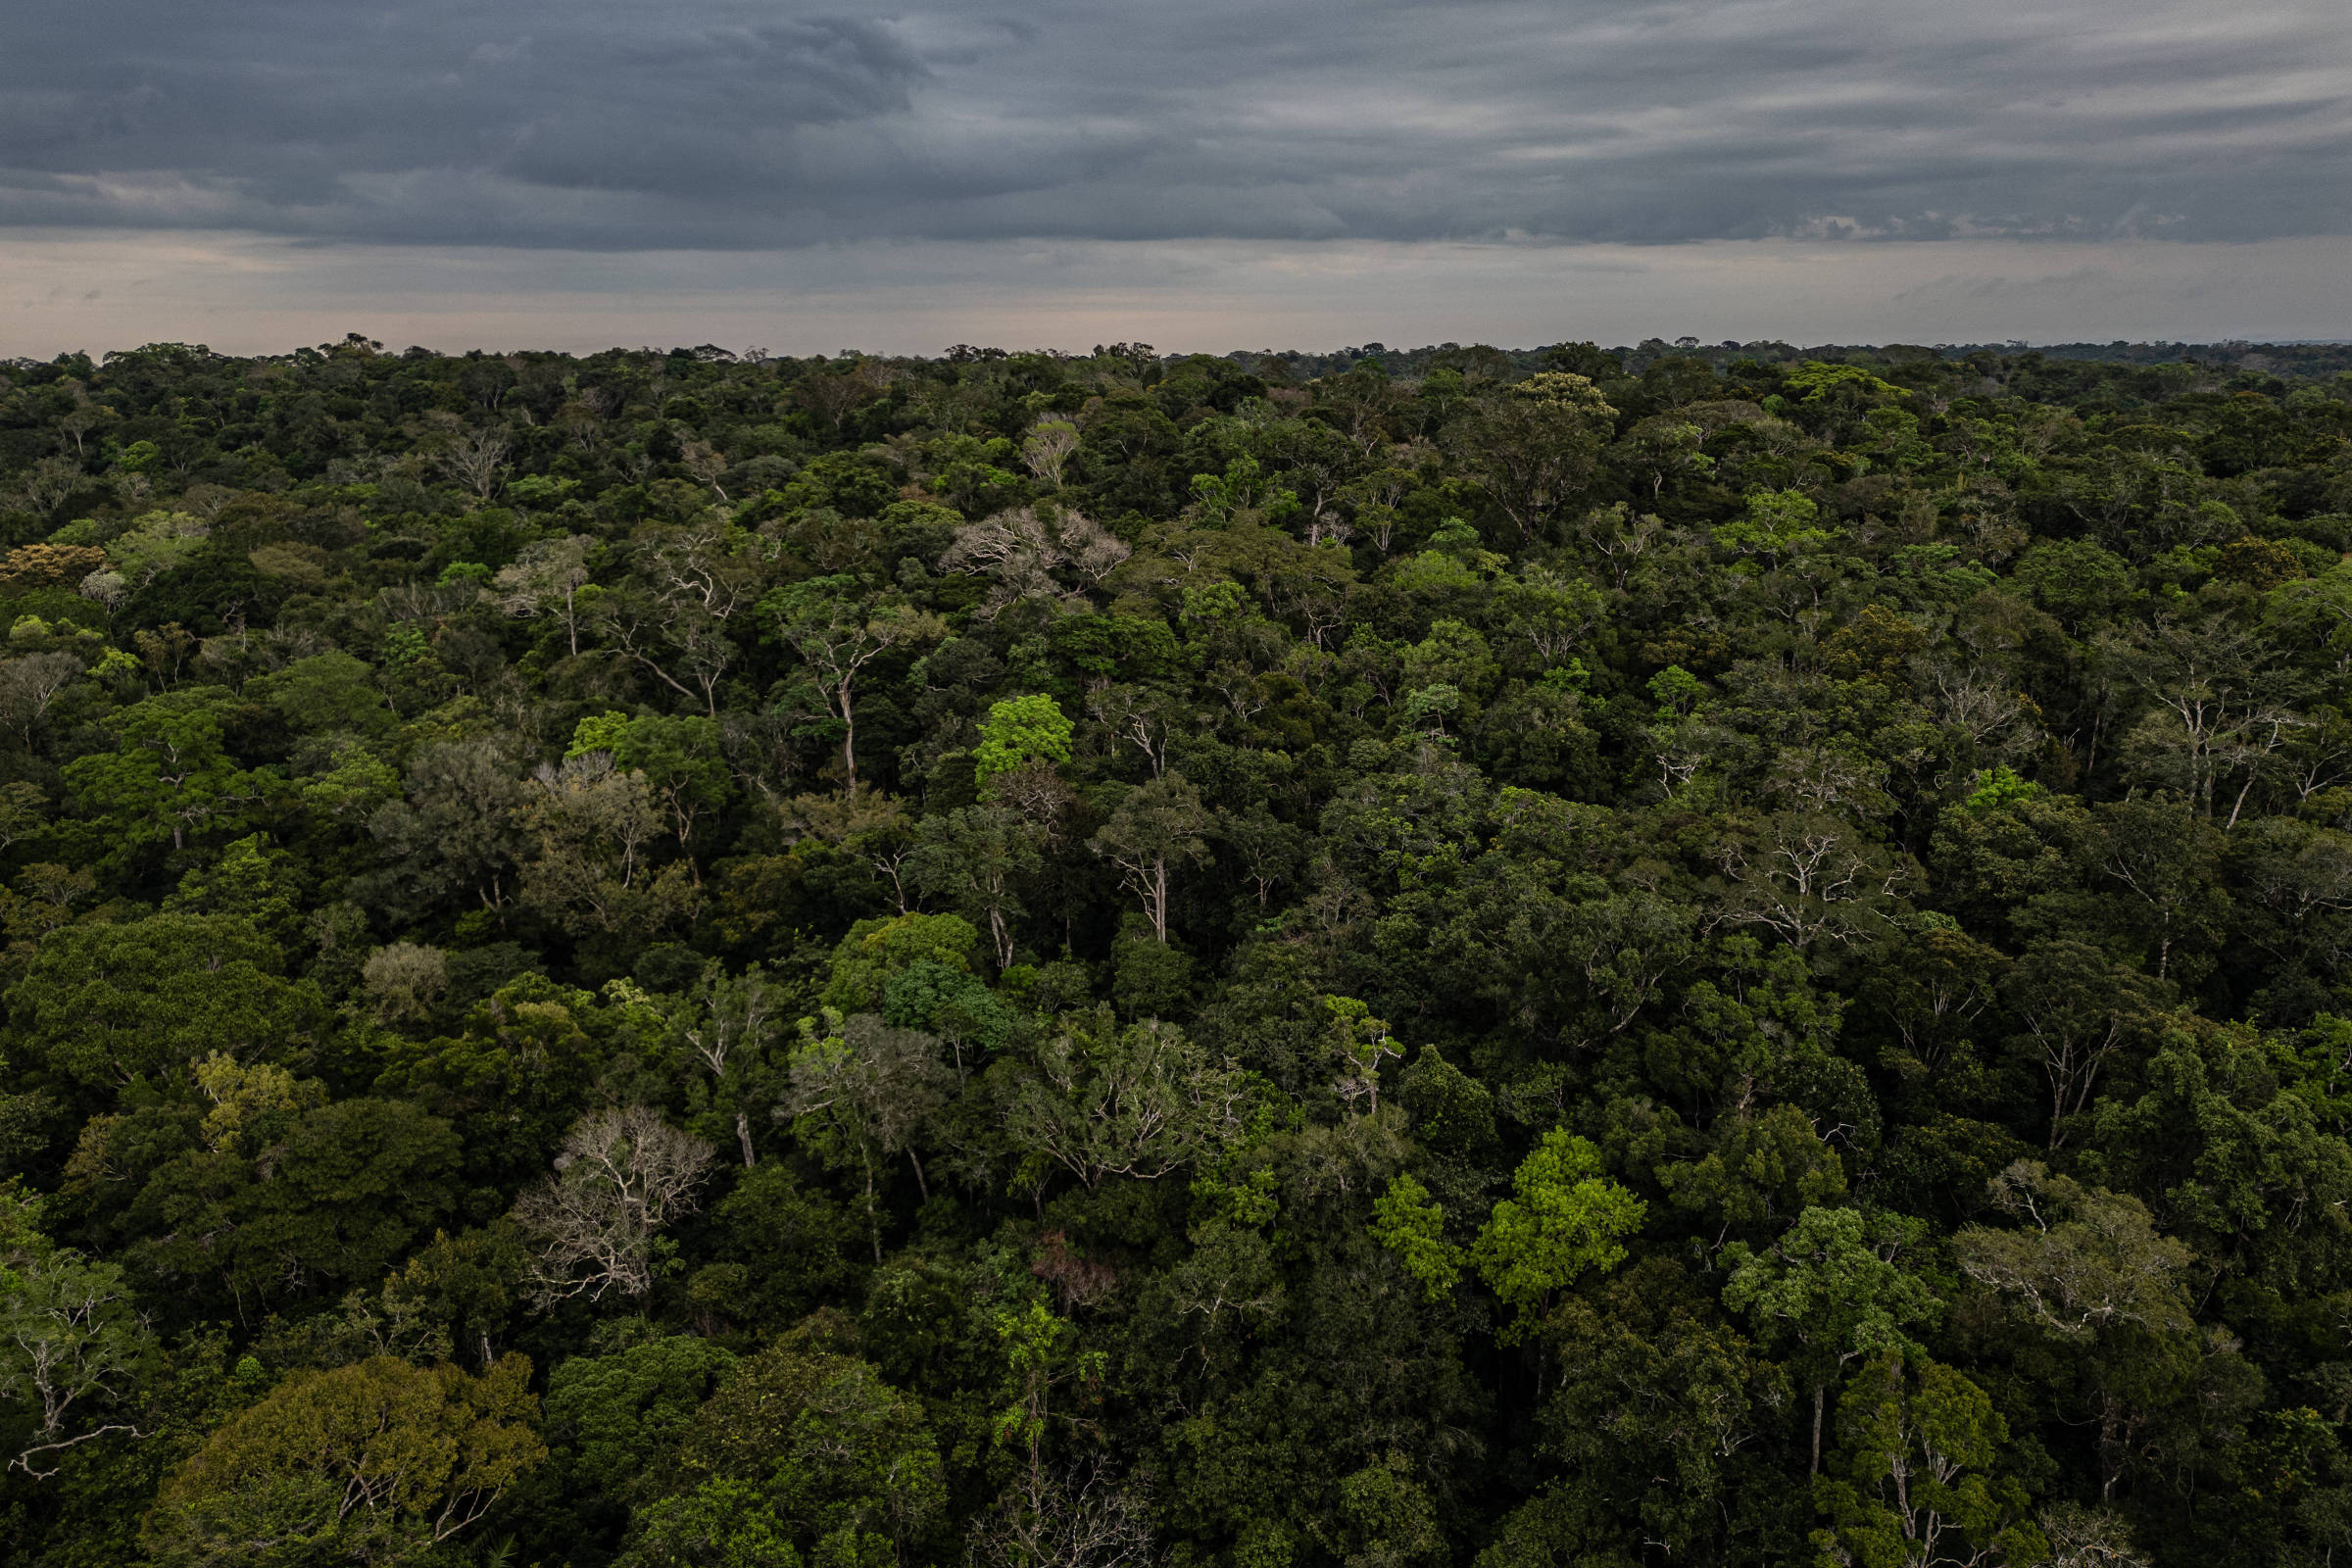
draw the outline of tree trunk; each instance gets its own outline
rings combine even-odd
[[[874,1184],[874,1174],[869,1154],[865,1164],[865,1204],[868,1216],[874,1264],[878,1267],[883,1263],[883,1255],[880,1241],[879,1212]]]
[[[2118,1401],[2112,1394],[2102,1394],[2100,1402],[2099,1457],[2102,1472],[2101,1504],[2112,1501],[2113,1494],[2122,1475],[2121,1451],[2122,1447]]]
[[[2247,780],[2237,795],[2226,828],[2233,830],[2237,822],[2245,801],[2256,779],[2256,770],[2249,765]]]
[[[740,1109],[736,1113],[736,1129],[745,1166],[748,1170],[757,1164],[747,1112]]]
[[[854,746],[855,732],[851,683],[845,676],[838,686],[840,713],[845,726],[844,753],[847,797],[854,802],[857,793],[858,783]]]
[[[1820,1470],[1822,1438],[1826,1397],[1826,1385],[1816,1384],[1815,1394],[1811,1445],[1811,1458],[1809,1474],[1817,1476]]]

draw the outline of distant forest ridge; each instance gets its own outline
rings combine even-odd
[[[2025,357],[2141,366],[2180,364],[2269,372],[2285,377],[2326,377],[2352,369],[2352,340],[2322,340],[2271,343],[2230,340],[2214,343],[2116,341],[2031,345],[2019,340],[1980,344],[1832,344],[1798,346],[1778,340],[1702,342],[1688,336],[1670,341],[1654,337],[1605,350],[1635,373],[1666,358],[1695,358],[1720,368],[1741,359],[1779,365],[1805,362],[1895,365],[1940,361],[1965,361],[1972,356]],[[1416,375],[1462,353],[1499,353],[1511,364],[1529,370],[1540,369],[1550,347],[1494,350],[1449,343],[1399,350],[1376,341],[1327,354],[1267,350],[1237,352],[1226,357],[1245,366],[1279,359],[1296,374],[1312,377],[1341,372],[1357,360],[1374,358],[1394,375]]]
[[[1778,339],[1707,342],[1687,335],[1670,341],[1655,337],[1602,351],[1634,374],[1669,357],[1700,360],[1718,368],[1742,360],[1785,366],[1808,361],[1893,366],[1989,356],[2145,366],[2175,364],[2270,373],[2289,378],[2327,377],[2352,370],[2352,338],[2259,342],[2115,341],[2033,345],[2021,340],[1973,344],[1825,344],[1800,347]],[[1373,360],[1393,375],[1412,377],[1466,359],[1530,373],[1547,367],[1546,357],[1567,344],[1515,348],[1450,342],[1398,349],[1376,340],[1324,353],[1267,348],[1232,351],[1217,357],[1246,368],[1280,363],[1294,379],[1310,379],[1343,372],[1359,361]],[[1054,359],[1084,358],[1052,351],[1027,351],[957,344],[936,357],[954,363],[1004,359],[1026,352],[1041,352]],[[717,363],[770,357],[765,349],[732,350],[708,344],[668,350],[666,356]],[[1096,347],[1095,356],[1112,353],[1151,355],[1168,363],[1197,356],[1158,354],[1150,344],[1126,343]],[[25,370],[50,363],[23,357],[1,363]],[[345,341],[381,350],[383,345],[352,332]],[[615,347],[611,353],[663,353],[650,346],[632,351]],[[411,347],[408,356],[437,356],[437,351]],[[496,351],[472,350],[449,356],[466,359]],[[874,356],[912,362],[928,356]],[[122,351],[97,354],[99,364]],[[56,364],[90,357],[68,354]],[[249,356],[257,362],[292,356]],[[211,355],[209,347],[194,344],[195,353]]]

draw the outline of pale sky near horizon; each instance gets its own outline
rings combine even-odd
[[[933,353],[956,341],[1080,349],[1121,337],[1180,350],[1665,337],[1912,342],[2352,337],[2352,6],[2309,0],[1986,0],[1941,8],[1883,0],[1350,0],[1350,4],[1036,0],[1019,9],[803,6],[784,0],[509,0],[494,8],[449,0],[16,0],[0,29],[0,356],[178,339],[251,353],[364,332],[397,345],[586,348],[646,342]]]

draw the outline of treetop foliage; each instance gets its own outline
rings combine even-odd
[[[25,1564],[1231,1568],[2328,1563],[2352,1538],[2352,363],[2339,346],[1641,344],[1163,356],[1151,349],[791,359],[712,348],[448,357],[351,339],[259,360],[183,344],[0,367],[0,1527]]]

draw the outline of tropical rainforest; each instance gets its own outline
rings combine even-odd
[[[685,350],[443,355],[351,338],[274,358],[173,344],[0,368],[0,1541],[26,1568],[487,1564],[556,1568],[1633,1568],[1637,1565],[2310,1565],[2352,1550],[2352,354],[2317,346],[1821,347],[1750,342],[1172,357],[1127,342],[1076,356],[959,347],[937,359]]]

